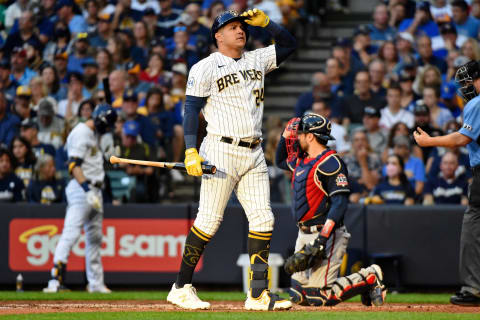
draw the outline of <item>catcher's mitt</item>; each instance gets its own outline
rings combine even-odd
[[[314,266],[318,259],[324,259],[325,251],[325,246],[327,239],[320,236],[312,242],[305,245],[300,251],[296,252],[285,261],[284,270],[290,275],[294,273],[306,270]]]

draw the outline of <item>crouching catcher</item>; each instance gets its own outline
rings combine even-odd
[[[331,140],[331,124],[329,120],[317,114],[308,114],[300,118],[291,119],[283,133],[277,149],[276,162],[280,168],[292,171],[292,187],[293,191],[292,212],[299,228],[294,254],[285,262],[285,271],[292,275],[289,292],[292,302],[303,305],[322,306],[332,306],[359,294],[363,304],[369,306],[373,305],[378,306],[384,304],[386,289],[383,283],[383,275],[379,265],[372,265],[346,277],[338,277],[340,268],[350,236],[343,223],[347,208],[349,191],[348,173],[345,165],[335,151],[326,147],[328,140]]]

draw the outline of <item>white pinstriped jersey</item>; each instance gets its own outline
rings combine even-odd
[[[241,139],[250,138],[256,138],[262,135],[261,129],[264,103],[264,75],[277,68],[275,46],[271,45],[268,47],[246,52],[237,61],[218,52],[214,53],[200,61],[191,68],[187,84],[186,94],[199,97],[208,97],[203,113],[207,122],[207,132],[211,134]]]

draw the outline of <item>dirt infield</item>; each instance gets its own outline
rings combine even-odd
[[[0,302],[0,315],[5,314],[53,313],[60,312],[109,312],[120,311],[124,312],[133,311],[152,311],[161,312],[178,311],[182,310],[164,301],[104,301],[6,301]],[[479,308],[462,307],[446,304],[386,304],[381,307],[366,307],[358,303],[350,303],[346,302],[333,307],[323,307],[322,310],[331,311],[346,311],[369,312],[387,311],[388,312],[432,312],[455,313],[480,313]],[[212,308],[206,311],[215,312],[230,311],[245,312],[242,301],[216,301],[212,303]],[[292,310],[295,311],[314,311],[320,309],[315,307],[304,307],[295,305]]]

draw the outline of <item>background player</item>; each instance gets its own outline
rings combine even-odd
[[[289,293],[292,301],[296,303],[317,306],[329,306],[337,304],[357,294],[362,294],[362,302],[366,305],[382,305],[387,291],[382,283],[383,275],[379,266],[373,265],[349,276],[337,278],[350,236],[343,224],[344,216],[347,209],[349,190],[347,167],[333,149],[329,149],[326,145],[332,138],[330,121],[322,116],[311,113],[291,120],[284,131],[277,149],[276,163],[281,168],[293,171],[292,183],[293,191],[293,216],[298,221],[299,231],[295,247],[296,253],[285,262],[285,269],[292,277]]]
[[[480,90],[480,64],[476,61],[471,61],[460,67],[457,71],[455,78],[460,86],[460,91],[467,103],[463,111],[463,126],[458,132],[454,132],[444,136],[431,137],[419,127],[413,136],[420,147],[432,147],[437,146],[449,148],[467,146],[473,175],[473,180],[470,186],[468,196],[468,205],[463,218],[460,246],[460,260],[459,267],[462,286],[461,290],[451,297],[450,302],[457,305],[476,306],[480,305],[480,144],[480,98],[478,94]]]
[[[103,204],[102,195],[102,189],[104,178],[103,156],[100,147],[101,136],[105,134],[108,129],[113,127],[117,117],[116,112],[108,105],[98,105],[94,111],[90,120],[76,125],[67,138],[66,142],[69,159],[69,171],[73,178],[68,184],[66,191],[68,205],[62,234],[55,250],[54,259],[54,266],[51,271],[52,278],[43,292],[58,292],[65,288],[64,282],[65,280],[66,266],[71,249],[78,239],[83,227],[86,234],[86,248],[85,252],[86,272],[88,282],[87,291],[92,292],[108,293],[112,292],[104,285],[103,270],[100,253],[102,238]]]
[[[211,304],[200,300],[191,284],[195,267],[205,247],[216,232],[223,218],[225,208],[233,190],[236,194],[245,211],[249,224],[248,247],[252,271],[249,291],[245,305],[246,309],[261,310],[288,309],[293,305],[287,300],[281,300],[267,290],[268,257],[274,220],[270,205],[269,177],[261,145],[261,128],[264,103],[264,76],[273,70],[293,52],[296,46],[296,41],[288,32],[273,22],[260,10],[252,9],[239,16],[236,12],[228,11],[221,13],[214,21],[211,32],[213,41],[219,50],[192,66],[187,83],[184,124],[186,150],[185,164],[189,175],[202,176],[201,163],[204,159],[217,166],[217,173],[213,175],[204,175],[202,179],[199,209],[196,219],[186,240],[181,267],[177,278],[167,298],[169,302],[188,309],[207,309]],[[247,24],[264,28],[275,38],[275,45],[248,52],[243,51],[248,35]],[[202,143],[199,154],[196,148],[198,116],[201,109],[207,122],[207,134]]]

